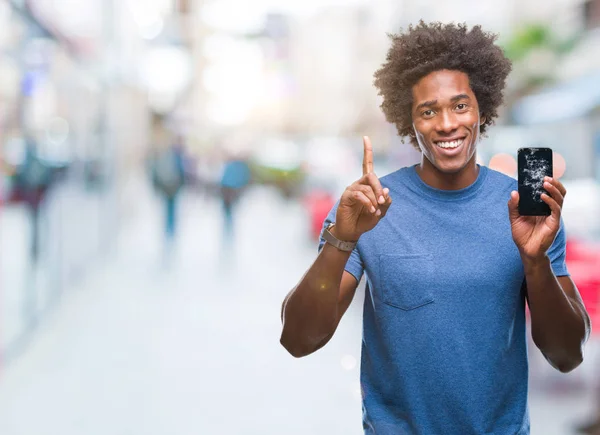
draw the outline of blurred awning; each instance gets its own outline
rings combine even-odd
[[[596,73],[557,86],[540,93],[524,97],[515,104],[512,113],[513,120],[516,124],[525,125],[549,123],[569,120],[585,116],[600,105],[600,73]]]

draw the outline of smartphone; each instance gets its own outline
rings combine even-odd
[[[546,216],[551,214],[550,207],[541,198],[542,193],[549,193],[543,188],[544,176],[552,177],[553,171],[553,151],[549,148],[520,148],[518,151],[518,186],[519,198],[518,210],[521,215],[530,216]]]

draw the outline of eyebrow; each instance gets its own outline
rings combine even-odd
[[[416,106],[415,110],[419,110],[426,107],[430,107],[434,106],[439,102],[436,100],[432,100],[424,102]],[[450,100],[451,102],[455,102],[459,100],[466,99],[470,99],[470,97],[466,94],[460,94],[453,96]]]

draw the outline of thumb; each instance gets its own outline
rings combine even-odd
[[[384,188],[383,191],[385,202],[379,207],[382,211],[382,218],[386,214],[388,210],[392,203],[392,198],[389,194],[389,188]]]
[[[518,192],[516,191],[512,191],[508,202],[509,218],[511,222],[518,218],[519,218],[520,215],[518,210],[519,196]]]

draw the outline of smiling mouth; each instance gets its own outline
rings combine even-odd
[[[445,149],[452,149],[457,148],[463,144],[465,137],[453,140],[438,141],[434,141],[435,145],[438,147]]]

